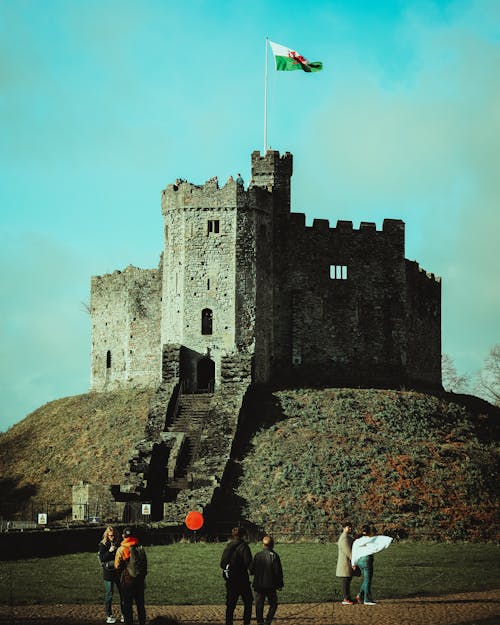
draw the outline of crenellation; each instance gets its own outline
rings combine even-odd
[[[383,222],[383,230],[386,230],[391,232],[404,230],[405,225],[403,221],[398,219],[392,219],[386,218]]]
[[[336,230],[340,232],[351,232],[353,229],[353,223],[352,221],[342,220],[338,220],[337,223]]]
[[[407,268],[408,271],[414,273],[416,279],[421,279],[425,282],[429,281],[432,283],[441,284],[441,277],[437,276],[432,272],[429,272],[422,268],[417,261],[406,260]]]
[[[291,214],[290,212],[289,222],[291,227],[296,228],[300,228],[305,229],[306,225],[306,215],[303,213],[298,213],[292,212]]]
[[[235,207],[237,202],[238,190],[240,189],[234,180],[230,177],[225,185],[221,189],[218,185],[217,180],[211,179],[205,185],[199,186],[184,181],[178,185],[168,185],[162,193],[162,212],[165,216],[168,211],[181,210],[188,208],[198,208],[219,210],[223,207]]]
[[[252,172],[252,176],[255,182],[260,176],[264,177],[270,175],[270,173],[279,172],[280,175],[285,175],[291,178],[293,171],[293,158],[291,153],[285,152],[282,156],[277,150],[267,150],[264,155],[260,155],[260,151],[254,151],[251,156]]]
[[[329,231],[330,227],[329,220],[325,219],[319,219],[315,218],[313,222],[312,228],[313,232],[321,233],[325,233]]]

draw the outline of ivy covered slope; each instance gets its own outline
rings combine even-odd
[[[56,503],[71,502],[71,486],[82,480],[90,483],[119,484],[127,467],[127,461],[137,441],[143,437],[150,399],[154,391],[141,389],[101,393],[92,393],[59,399],[40,407],[0,436],[0,504],[4,514],[20,509],[31,498]]]
[[[403,536],[445,539],[498,540],[498,409],[470,411],[461,405],[434,396],[411,392],[347,389],[281,391],[274,394],[275,417],[254,434],[242,463],[238,493],[245,501],[245,516],[251,521],[273,531],[325,536],[338,534],[338,522],[343,518],[350,518],[358,528],[365,522],[374,522],[379,532]],[[249,420],[261,422],[267,408],[262,404],[252,406]]]

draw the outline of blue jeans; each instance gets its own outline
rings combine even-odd
[[[120,591],[119,585],[116,580],[108,580],[104,579],[105,595],[105,608],[107,617],[112,615],[112,606],[113,590],[114,585],[119,593]]]
[[[361,570],[363,578],[362,584],[359,593],[359,597],[364,601],[373,601],[372,596],[371,586],[373,574],[373,555],[360,557],[357,564]]]

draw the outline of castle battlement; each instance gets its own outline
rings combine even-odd
[[[161,205],[164,218],[163,256],[158,269],[140,269],[131,265],[124,270],[92,278],[91,302],[93,326],[92,389],[106,388],[135,382],[154,384],[161,378],[165,364],[160,357],[164,345],[181,344],[183,361],[175,364],[188,387],[194,391],[220,384],[221,360],[230,353],[252,353],[254,383],[371,384],[395,386],[413,381],[440,386],[440,278],[405,259],[405,223],[399,219],[384,219],[382,225],[363,220],[355,227],[352,220],[316,218],[309,226],[304,213],[291,213],[290,186],[293,169],[293,154],[267,150],[264,155],[255,150],[251,156],[251,177],[245,189],[231,176],[221,187],[216,176],[199,186],[181,178],[161,191]]]
[[[111,273],[94,276],[91,277],[92,284],[98,287],[100,283],[106,282],[108,284],[115,282],[118,284],[122,284],[133,281],[138,279],[142,281],[147,274],[153,276],[159,271],[156,269],[145,269],[136,267],[132,265],[128,265],[124,270],[116,270]]]
[[[359,228],[354,228],[352,221],[346,220],[337,220],[336,226],[330,226],[329,219],[314,219],[312,226],[306,226],[306,217],[304,213],[290,213],[289,218],[289,222],[292,228],[297,229],[301,228],[305,231],[314,233],[315,232],[323,233],[327,232],[340,233],[358,233],[362,234],[379,233],[404,235],[405,225],[402,220],[385,219],[381,229],[377,229],[375,222],[360,222]]]
[[[204,185],[195,185],[186,181],[179,181],[173,184],[169,184],[162,192],[162,211],[163,215],[170,211],[181,210],[188,208],[217,209],[224,207],[236,208],[237,204],[237,197],[244,191],[231,176],[224,186],[220,188],[216,177],[209,179]]]
[[[406,262],[408,270],[413,273],[413,274],[417,279],[421,279],[428,280],[437,284],[441,284],[442,280],[440,276],[436,276],[434,273],[426,271],[424,268],[420,267],[419,263],[416,261],[408,260],[407,258]]]
[[[252,172],[252,177],[257,185],[259,176],[266,176],[273,172],[283,176],[291,177],[293,172],[293,157],[291,153],[285,152],[282,156],[277,150],[267,150],[265,154],[261,155],[260,151],[254,151],[251,156]]]

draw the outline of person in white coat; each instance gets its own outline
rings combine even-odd
[[[351,563],[353,538],[351,534],[352,530],[352,523],[346,520],[342,522],[342,532],[338,540],[338,555],[336,571],[336,576],[342,579],[342,592],[343,596],[342,605],[353,605],[354,603],[351,598],[350,587],[353,574],[352,564]]]
[[[369,524],[362,527],[362,536],[355,540],[352,546],[352,557],[351,561],[353,568],[359,567],[363,578],[362,584],[358,595],[355,601],[369,605],[375,605],[372,596],[372,586],[374,554],[388,547],[392,541],[391,537],[381,535],[377,537],[375,528]]]

